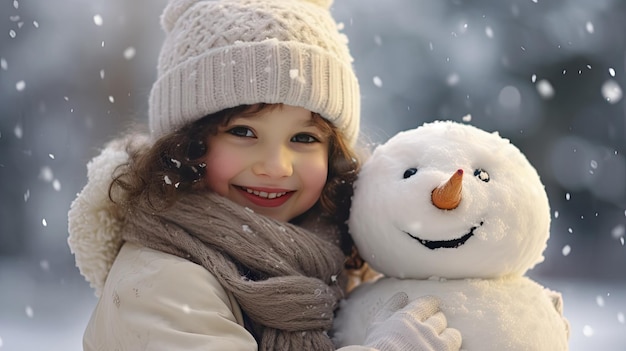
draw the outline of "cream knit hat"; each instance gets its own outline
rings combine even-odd
[[[151,91],[149,113],[152,137],[157,138],[180,127],[184,124],[221,110],[245,104],[266,103],[281,103],[301,107],[316,112],[336,125],[344,134],[350,144],[354,144],[359,130],[360,106],[359,86],[354,73],[345,35],[341,34],[329,11],[332,0],[224,0],[218,1],[170,0],[160,20],[166,35],[158,61],[158,77]]]

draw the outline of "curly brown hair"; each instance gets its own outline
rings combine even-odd
[[[132,148],[132,140],[128,146],[129,162],[118,169],[109,189],[109,194],[112,201],[131,204],[140,199],[146,200],[156,211],[172,205],[182,194],[207,188],[205,182],[200,181],[206,172],[206,166],[202,161],[207,151],[206,142],[207,138],[217,134],[219,128],[228,124],[233,117],[255,114],[267,110],[278,108],[282,104],[256,104],[239,106],[208,115],[196,121],[189,123],[159,139],[149,148]],[[334,125],[316,113],[312,113],[313,123],[329,136],[328,160],[329,164],[326,183],[316,206],[338,226],[341,234],[341,247],[347,257],[346,268],[352,269],[360,267],[362,263],[350,235],[346,224],[349,214],[354,181],[360,168],[361,163],[355,151],[347,145],[341,133]],[[291,222],[298,223],[298,217]]]

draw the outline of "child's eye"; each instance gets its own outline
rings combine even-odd
[[[319,142],[319,140],[313,136],[309,134],[300,133],[292,137],[291,140],[292,142],[303,143],[312,143]]]
[[[255,137],[255,136],[251,129],[246,127],[238,126],[228,129],[227,133],[231,134],[238,137]]]

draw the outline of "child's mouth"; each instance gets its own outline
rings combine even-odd
[[[281,191],[259,190],[245,187],[241,186],[237,186],[237,187],[247,199],[257,206],[268,207],[275,207],[279,206],[283,204],[290,198],[294,191]]]
[[[253,194],[262,198],[272,199],[281,197],[282,196],[288,193],[286,192],[272,192],[268,193],[268,192],[254,190],[247,188],[242,188],[245,190],[250,194]]]

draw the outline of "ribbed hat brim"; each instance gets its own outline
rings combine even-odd
[[[180,64],[162,75],[154,84],[151,92],[149,117],[152,135],[157,138],[185,124],[209,114],[240,105],[262,103],[279,103],[302,107],[317,113],[335,124],[344,134],[349,144],[354,145],[358,134],[360,107],[358,82],[351,67],[318,47],[297,42],[288,42],[275,39],[269,39],[259,42],[241,42],[230,46],[213,49]]]

